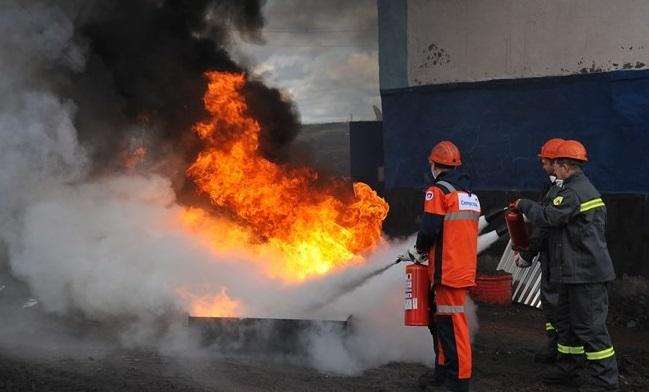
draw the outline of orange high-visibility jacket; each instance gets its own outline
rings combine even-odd
[[[480,214],[480,202],[475,194],[455,189],[449,182],[439,181],[427,189],[423,212],[443,216],[441,229],[429,251],[429,272],[431,280],[435,285],[443,285],[458,288],[470,287],[475,286],[475,280],[477,264],[477,252],[478,222]]]

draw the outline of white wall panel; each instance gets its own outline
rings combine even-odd
[[[565,75],[588,72],[602,72],[621,69],[643,69],[649,67],[649,0],[408,0],[408,81],[410,86],[456,82],[466,82],[484,80]]]

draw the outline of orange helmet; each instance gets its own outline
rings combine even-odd
[[[561,143],[566,140],[559,138],[552,138],[545,142],[541,148],[538,157],[543,158],[553,159],[556,157],[556,153],[557,149]]]
[[[566,140],[559,145],[556,150],[554,158],[567,158],[582,161],[587,161],[587,153],[586,149],[583,144],[578,141],[574,140]]]
[[[431,151],[429,157],[429,161],[443,165],[448,166],[453,166],[453,167],[462,165],[461,159],[460,152],[456,145],[450,141],[444,140],[435,145]]]

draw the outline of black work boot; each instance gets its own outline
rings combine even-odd
[[[542,382],[549,385],[560,385],[570,387],[577,387],[581,384],[579,380],[579,376],[575,374],[567,374],[556,370],[543,374],[541,377]]]
[[[444,385],[447,391],[456,392],[469,392],[470,389],[469,386],[470,385],[469,380],[459,380],[447,379]]]
[[[445,381],[445,375],[443,370],[438,369],[434,371],[428,371],[420,376],[418,380],[419,387],[422,389],[426,389],[428,387],[437,387],[443,385]]]

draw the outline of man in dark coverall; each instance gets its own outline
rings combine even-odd
[[[526,268],[531,266],[535,256],[539,254],[538,261],[541,265],[542,276],[541,285],[541,299],[542,307],[545,318],[545,330],[548,337],[546,349],[534,356],[535,362],[548,363],[555,363],[557,356],[557,339],[558,335],[555,327],[556,321],[556,309],[558,301],[558,284],[550,281],[550,266],[547,237],[550,229],[543,227],[535,227],[530,236],[528,249],[517,249],[513,246],[514,251],[521,252],[514,257],[515,265],[522,268]],[[552,138],[545,142],[538,155],[543,169],[550,176],[550,181],[543,189],[539,202],[544,206],[550,204],[559,191],[562,180],[558,180],[554,174],[554,167],[553,162],[557,148],[564,140],[559,138]]]
[[[606,325],[608,306],[608,282],[614,280],[615,275],[605,239],[606,208],[601,196],[582,172],[583,165],[587,160],[586,149],[579,141],[567,140],[559,145],[554,162],[555,173],[563,182],[561,189],[549,205],[545,206],[531,200],[519,199],[514,205],[523,212],[531,223],[539,227],[549,227],[548,243],[550,255],[550,279],[559,284],[559,300],[557,309],[558,355],[556,370],[543,376],[543,381],[548,384],[575,385],[579,383],[577,378],[578,364],[575,357],[585,355],[585,381],[579,388],[580,392],[618,391],[618,371],[615,353]]]

